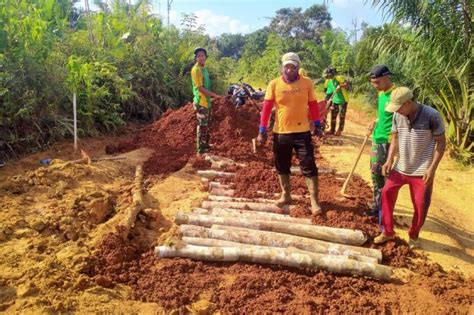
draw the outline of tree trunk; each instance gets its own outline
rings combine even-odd
[[[262,247],[258,249],[242,247],[205,247],[189,245],[185,245],[179,248],[172,246],[159,246],[155,247],[155,254],[161,258],[170,257],[180,257],[210,261],[240,261],[267,264],[275,264],[290,267],[314,269],[315,270],[324,270],[338,274],[347,274],[371,277],[376,279],[389,280],[391,275],[391,268],[386,266],[370,263],[360,262],[350,259],[334,256],[311,253],[303,253],[281,248]]]
[[[274,221],[289,222],[305,224],[312,224],[311,219],[301,218],[297,218],[289,216],[289,215],[273,213],[256,211],[252,211],[236,209],[212,208],[214,209],[195,208],[192,213],[211,215],[232,217],[245,218],[257,220],[267,220]]]
[[[372,258],[379,262],[382,262],[382,252],[376,249],[339,244],[302,237],[267,231],[258,231],[249,229],[232,227],[225,226],[213,225],[211,229],[199,226],[189,225],[180,225],[179,230],[182,235],[192,237],[209,238],[263,246],[277,247],[281,247],[285,248],[292,247],[311,252],[336,255],[354,256]],[[367,258],[366,261],[372,261]]]
[[[231,185],[229,184],[223,184],[219,182],[212,181],[212,182],[207,183],[209,184],[209,188],[214,188],[227,189],[231,189]]]
[[[235,173],[224,172],[220,171],[210,170],[198,170],[197,173],[197,175],[205,178],[212,179],[216,177],[231,177],[235,176]]]
[[[228,202],[224,201],[225,202],[211,201],[204,201],[201,207],[210,209],[215,208],[229,208],[238,209],[251,210],[267,212],[282,213],[289,213],[289,206],[285,206],[282,208],[280,208],[274,204],[270,203],[246,202],[231,202],[233,201]]]
[[[142,209],[143,200],[142,195],[143,166],[139,164],[136,168],[134,186],[132,192],[132,206],[128,210],[126,216],[122,221],[120,225],[125,227],[124,232],[123,230],[122,235],[125,239],[127,237],[129,232],[135,223],[137,215]]]
[[[215,247],[242,247],[256,249],[254,250],[269,248],[281,248],[283,247],[262,246],[250,244],[238,243],[240,242],[227,241],[216,239],[206,238],[192,237],[182,236],[182,241],[187,244],[198,246]],[[371,257],[354,255],[350,256],[346,255],[337,255],[325,253],[318,253],[335,257],[347,259],[352,259],[357,261],[377,264],[378,263],[376,258]],[[284,249],[304,253],[315,253],[313,252],[307,251],[294,247],[288,247]]]
[[[230,189],[215,188],[211,188],[210,194],[216,196],[223,196],[232,197],[234,194],[234,190]]]
[[[345,244],[357,245],[361,245],[365,243],[367,238],[361,231],[346,229],[295,223],[264,220],[251,220],[244,218],[224,217],[220,217],[212,215],[188,214],[179,211],[176,215],[176,223],[181,224],[188,224],[209,227],[213,225],[218,225],[242,227],[257,230],[271,231],[323,240]]]
[[[227,202],[246,202],[246,203],[250,202],[255,203],[255,202],[260,203],[273,203],[276,201],[274,200],[262,198],[252,198],[254,199],[238,197],[222,196],[209,195],[207,199],[210,201]]]

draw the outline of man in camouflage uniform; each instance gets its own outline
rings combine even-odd
[[[194,52],[195,64],[191,71],[193,91],[193,101],[197,119],[197,140],[196,138],[197,153],[202,154],[208,152],[210,148],[209,143],[209,127],[211,119],[212,104],[211,97],[216,98],[216,99],[221,97],[211,91],[211,83],[205,63],[207,58],[207,51],[203,48],[196,48]]]

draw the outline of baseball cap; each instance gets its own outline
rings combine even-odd
[[[207,53],[206,49],[205,49],[201,47],[197,47],[194,51],[194,55],[197,56],[198,53],[202,51],[203,52],[204,52],[207,57]]]
[[[293,64],[295,67],[299,65],[300,64],[300,60],[299,56],[295,53],[294,52],[290,52],[285,54],[282,56],[282,65],[284,66],[287,64]]]
[[[405,102],[412,99],[413,97],[413,93],[409,88],[405,87],[398,87],[393,90],[390,95],[390,101],[385,110],[388,112],[397,112],[402,106]]]
[[[389,69],[386,65],[375,65],[371,70],[369,74],[371,79],[379,78],[387,75],[391,75],[392,74]]]

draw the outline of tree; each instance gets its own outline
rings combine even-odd
[[[292,37],[300,39],[313,40],[319,43],[321,34],[325,29],[331,29],[331,25],[330,23],[332,19],[325,5],[313,5],[304,11],[300,8],[283,8],[277,11],[276,12],[276,16],[272,18],[270,25],[271,29],[283,37]]]
[[[393,16],[394,24],[371,32],[362,44],[358,60],[372,58],[372,62],[385,59],[394,65],[394,71],[399,73],[405,79],[401,82],[414,88],[420,100],[426,103],[434,105],[439,111],[447,123],[447,135],[451,150],[454,156],[472,164],[474,157],[473,133],[474,129],[473,117],[474,109],[474,50],[472,40],[472,24],[467,22],[472,20],[472,6],[465,0],[422,0],[418,1],[400,0],[372,0],[373,5],[383,8]],[[369,56],[361,56],[364,51],[373,51]]]
[[[231,57],[235,59],[239,59],[241,57],[245,43],[245,37],[241,34],[233,34],[225,33],[221,35],[216,39],[216,45],[218,50],[220,51],[221,57]]]

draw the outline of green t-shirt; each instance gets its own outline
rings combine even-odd
[[[198,87],[202,86],[209,91],[211,90],[211,83],[208,72],[206,67],[200,67],[197,62],[192,68],[191,72],[193,91],[194,98],[193,99],[194,104],[199,105],[203,107],[211,107],[211,101],[209,97],[199,91]]]
[[[381,144],[390,143],[391,138],[392,122],[393,113],[385,111],[385,109],[389,102],[391,93],[395,88],[394,84],[389,90],[385,91],[379,92],[378,101],[378,119],[375,127],[373,133],[373,141],[377,144]]]
[[[340,84],[336,78],[332,78],[334,79],[329,79],[327,83],[327,87],[326,94],[328,95],[332,95]],[[335,94],[332,100],[332,103],[340,105],[340,104],[344,104],[346,101],[343,94],[342,87],[341,90]]]

